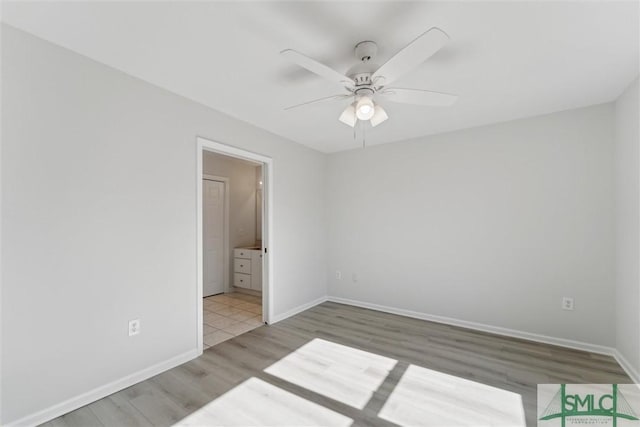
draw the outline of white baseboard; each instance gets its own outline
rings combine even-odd
[[[100,399],[145,380],[149,378],[186,362],[199,356],[197,349],[194,349],[124,377],[112,382],[89,391],[19,419],[3,424],[7,427],[29,427],[41,424]]]
[[[273,324],[295,315],[301,312],[309,309],[315,306],[327,301],[327,297],[325,296],[319,298],[308,303],[303,304],[299,306],[289,310],[283,313],[274,315],[271,320],[271,324]]]
[[[640,385],[640,374],[628,361],[616,348],[614,350],[612,355],[629,376],[632,380],[636,384]]]
[[[409,317],[455,326],[511,337],[544,343],[601,354],[609,355],[614,357],[617,352],[614,348],[561,338],[510,329],[446,317],[407,310],[360,301],[330,296],[328,301],[350,305]],[[627,371],[627,372],[635,382],[635,378]],[[620,365],[626,370],[625,365]]]

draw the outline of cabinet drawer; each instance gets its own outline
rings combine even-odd
[[[235,287],[246,288],[250,288],[251,286],[251,274],[235,273],[234,276],[234,285]]]
[[[250,274],[251,272],[251,260],[247,259],[234,258],[234,272],[239,273],[243,273]]]
[[[251,258],[251,252],[253,251],[246,249],[234,249],[234,258],[238,258],[249,259]]]

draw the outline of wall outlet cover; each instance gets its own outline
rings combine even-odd
[[[129,325],[128,332],[129,336],[139,335],[140,331],[140,319],[137,319],[129,321]]]
[[[563,297],[562,300],[562,309],[567,310],[574,310],[574,299],[570,297]]]

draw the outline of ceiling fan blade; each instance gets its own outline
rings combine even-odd
[[[294,105],[284,108],[284,110],[288,110],[303,106],[325,101],[334,100],[344,99],[352,97],[354,95],[348,94],[341,94],[339,95],[334,95],[317,99],[298,104]]]
[[[303,54],[291,49],[287,49],[280,52],[282,56],[304,68],[330,81],[345,85],[352,87],[355,86],[355,82],[350,78],[315,60]]]
[[[458,97],[457,95],[439,92],[418,89],[396,88],[389,88],[380,93],[383,96],[390,101],[400,103],[429,106],[449,106],[453,104],[457,101]]]
[[[415,68],[443,47],[445,43],[449,40],[449,36],[443,31],[437,27],[433,27],[418,37],[406,46],[379,68],[372,76],[372,80],[380,79],[382,85],[388,85],[409,71]]]

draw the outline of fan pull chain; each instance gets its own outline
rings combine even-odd
[[[357,140],[357,130],[360,129],[362,134],[362,149],[366,148],[366,133],[364,121],[360,120],[357,120],[356,124],[353,128],[353,134],[354,140]]]

